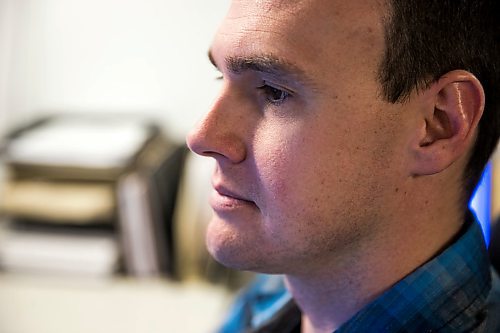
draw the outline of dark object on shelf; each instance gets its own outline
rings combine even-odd
[[[490,241],[489,250],[490,260],[493,267],[495,268],[496,272],[500,274],[500,216],[491,225]]]

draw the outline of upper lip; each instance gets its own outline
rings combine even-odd
[[[242,196],[228,189],[224,186],[220,184],[214,184],[213,187],[215,190],[216,191],[221,195],[233,198],[239,200],[251,202],[253,201],[249,200]]]

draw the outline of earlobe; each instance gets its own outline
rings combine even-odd
[[[465,71],[457,70],[446,74],[428,88],[423,94],[432,102],[427,109],[422,111],[422,126],[418,133],[419,137],[412,149],[414,150],[413,175],[428,175],[438,173],[447,168],[467,152],[474,142],[476,130],[484,108],[484,92],[481,84],[473,74]]]

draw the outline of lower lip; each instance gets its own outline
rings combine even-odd
[[[210,204],[213,209],[217,211],[224,210],[232,210],[243,207],[255,205],[253,202],[235,198],[234,197],[226,196],[221,194],[214,190],[210,200]]]

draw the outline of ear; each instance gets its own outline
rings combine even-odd
[[[476,130],[484,109],[485,98],[483,87],[477,78],[469,72],[460,70],[447,73],[423,92],[418,98],[422,98],[426,101],[420,110],[419,119],[419,128],[411,147],[413,151],[412,175],[428,175],[438,173],[446,169],[467,152],[474,142]]]

